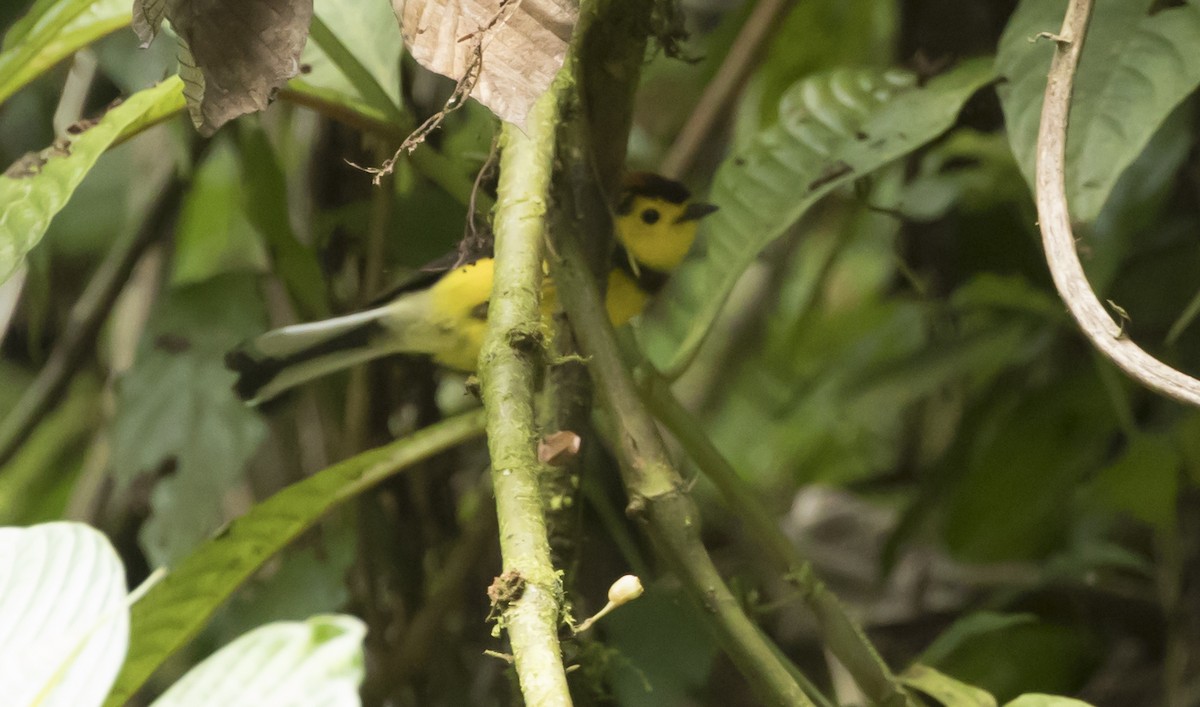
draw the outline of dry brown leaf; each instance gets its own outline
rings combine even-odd
[[[547,90],[564,61],[572,32],[578,17],[578,2],[571,0],[392,0],[394,10],[400,21],[407,49],[418,63],[430,70],[458,81],[479,71],[471,95],[504,120],[522,126],[533,102]]]
[[[555,465],[565,464],[569,459],[577,455],[581,447],[581,437],[573,431],[557,431],[547,435],[539,441],[537,453],[540,462]]]
[[[305,43],[312,14],[312,0],[133,0],[133,27],[144,47],[152,41],[165,17],[180,37],[180,74],[186,84],[185,91],[192,120],[200,134],[209,135],[226,122],[241,115],[264,109],[282,84],[299,72],[299,57]]]

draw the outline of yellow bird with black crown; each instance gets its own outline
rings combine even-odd
[[[226,355],[226,365],[238,374],[235,391],[251,404],[266,402],[289,389],[323,375],[387,355],[402,353],[427,355],[440,365],[463,371],[474,371],[486,329],[487,307],[492,293],[493,261],[487,252],[465,259],[457,258],[454,267],[423,277],[389,294],[385,303],[364,311],[317,322],[287,326],[257,336]],[[627,176],[621,197],[614,211],[617,246],[607,284],[606,307],[612,323],[619,326],[641,312],[689,251],[694,241],[699,219],[716,210],[716,206],[693,201],[688,190],[680,183],[649,173],[634,173]],[[547,317],[554,304],[546,301]]]

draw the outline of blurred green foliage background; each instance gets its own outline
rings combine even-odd
[[[1073,695],[1097,705],[1195,705],[1200,686],[1200,414],[1135,386],[1087,345],[1060,303],[1044,265],[1025,161],[1035,125],[1026,119],[1050,48],[1027,43],[1038,27],[1055,30],[1063,2],[988,0],[805,0],[786,7],[750,74],[683,177],[695,190],[727,206],[712,177],[783,120],[798,81],[817,87],[832,70],[906,68],[922,83],[971,58],[996,56],[997,79],[972,96],[945,135],[830,193],[753,257],[674,390],[897,669],[917,658],[1004,700],[1033,690]],[[76,322],[70,312],[106,259],[148,224],[155,230],[64,391],[0,472],[0,524],[28,524],[65,516],[87,520],[111,533],[136,583],[149,568],[180,559],[222,524],[288,483],[472,403],[460,377],[400,357],[316,383],[276,408],[255,412],[237,401],[221,356],[236,343],[271,326],[355,310],[458,242],[468,230],[471,183],[489,161],[497,121],[474,102],[450,115],[421,160],[402,160],[380,187],[348,163],[375,165],[391,154],[397,137],[331,108],[370,102],[311,41],[301,74],[266,113],[239,119],[204,141],[176,117],[105,153],[59,213],[7,295],[14,315],[0,333],[0,413],[11,410]],[[489,639],[484,590],[499,566],[493,539],[468,532],[491,499],[477,481],[486,464],[481,448],[465,448],[438,458],[337,513],[259,574],[170,672],[258,622],[348,608],[372,625],[367,693],[403,705],[510,704],[515,699],[503,664],[479,655]],[[1079,247],[1095,290],[1127,313],[1126,332],[1152,353],[1186,372],[1199,371],[1200,198],[1193,46],[1163,27],[1200,28],[1200,5],[1099,2],[1089,45],[1095,77],[1079,80],[1080,117],[1070,164],[1081,171],[1108,156],[1130,162],[1078,227]],[[594,447],[588,456],[579,558],[567,574],[576,607],[598,608],[611,578],[638,569],[651,591],[601,624],[597,640],[568,645],[582,705],[750,705],[749,692],[670,577],[655,575],[651,548],[624,517],[612,459]],[[163,38],[144,51],[123,27],[49,70],[0,105],[0,160],[6,165],[51,144],[66,125],[173,73],[174,47]],[[693,0],[684,5],[690,34],[685,62],[656,51],[647,57],[630,147],[629,168],[656,170],[729,51],[753,3]],[[750,610],[805,672],[849,704],[857,698],[827,661],[810,622],[708,484],[696,477],[706,542]],[[401,110],[421,118],[439,109],[452,85],[404,56],[389,4],[317,0],[317,12]],[[386,674],[407,626],[431,600],[431,587],[453,594],[439,624],[444,634],[401,679]],[[1178,55],[1182,68],[1168,72],[1149,62],[1142,78],[1104,70],[1125,34]],[[1106,131],[1106,97],[1139,94],[1182,99],[1126,118],[1128,136]],[[464,546],[477,560],[457,586],[438,584],[449,557]],[[0,6],[0,27],[11,28],[28,7]]]

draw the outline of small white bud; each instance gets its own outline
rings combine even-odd
[[[639,578],[634,575],[625,575],[614,582],[608,592],[608,603],[597,613],[576,626],[575,632],[580,633],[587,630],[597,621],[618,607],[635,599],[643,594],[644,590]]]
[[[620,606],[639,597],[645,592],[639,578],[635,575],[626,575],[621,577],[612,584],[608,592],[608,599],[615,607]]]

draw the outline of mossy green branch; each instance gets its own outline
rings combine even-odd
[[[480,354],[479,373],[485,406],[504,571],[507,600],[499,607],[501,624],[508,634],[524,699],[530,705],[571,705],[557,634],[562,608],[562,584],[552,564],[539,488],[536,426],[534,408],[536,373],[540,363],[543,337],[541,312],[542,252],[547,196],[551,179],[558,114],[558,93],[565,77],[560,76],[552,89],[537,102],[528,117],[525,132],[507,123],[502,132],[500,171],[495,219],[495,270],[488,316],[488,331]]]
[[[599,292],[574,233],[556,233],[556,256],[551,263],[559,294],[583,351],[589,356],[589,369],[601,404],[607,408],[617,426],[615,445],[630,498],[630,511],[644,523],[664,560],[706,610],[722,646],[765,703],[779,705],[813,705],[769,643],[747,617],[717,571],[699,538],[700,517],[669,457],[654,421],[642,404],[631,377],[622,362]]]

